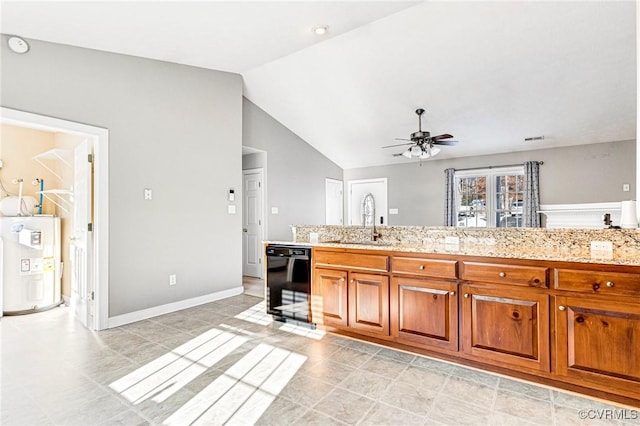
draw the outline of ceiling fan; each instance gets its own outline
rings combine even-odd
[[[419,127],[418,131],[411,134],[409,139],[396,138],[396,140],[410,141],[407,143],[398,144],[381,147],[384,148],[389,148],[403,146],[410,146],[402,153],[392,154],[395,156],[404,156],[410,159],[411,158],[416,157],[422,159],[427,159],[436,155],[440,152],[440,148],[433,145],[453,145],[457,144],[457,141],[451,140],[445,140],[454,137],[449,134],[443,134],[435,136],[431,136],[429,131],[422,131],[421,124],[421,119],[425,110],[420,108],[415,111],[418,116],[419,122]]]

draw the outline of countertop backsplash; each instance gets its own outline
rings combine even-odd
[[[375,230],[381,235],[373,242],[373,231],[372,227],[325,225],[294,225],[292,229],[296,243],[310,243],[310,233],[318,234],[318,245],[361,248],[363,243],[369,243],[366,248],[414,252],[439,253],[451,253],[467,255],[583,262],[596,263],[640,265],[640,229],[556,229],[534,228],[466,228],[410,226],[377,226]],[[591,241],[611,241],[613,248],[613,258],[599,257],[592,258]]]

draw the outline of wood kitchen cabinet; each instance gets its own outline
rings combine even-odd
[[[364,331],[385,336],[389,336],[389,277],[376,274],[368,274],[355,272],[349,273],[348,292],[348,326],[359,331]]]
[[[428,349],[458,351],[458,311],[457,282],[452,282],[434,279],[422,279],[399,277],[393,277],[391,281],[391,333],[397,342]]]
[[[348,298],[347,285],[347,279],[348,275],[347,271],[316,268],[313,275],[312,295],[311,299],[312,321],[319,324],[335,326],[347,326],[348,321],[347,312],[347,302]]]
[[[387,272],[388,256],[347,253],[325,252],[320,251],[315,253],[315,264],[312,288],[312,316],[314,322],[335,327],[350,329],[359,333],[389,337],[389,277],[375,272]]]
[[[521,369],[541,371],[550,371],[549,306],[549,295],[534,289],[521,289],[478,284],[471,285],[467,284],[461,288],[462,298],[462,350],[480,361],[502,366],[507,365]]]
[[[588,383],[592,387],[602,389],[619,389],[640,397],[640,308],[637,303],[640,292],[640,274],[611,273],[596,271],[584,271],[556,270],[556,288],[583,293],[556,296],[554,309],[556,322],[556,374],[581,383]]]
[[[392,256],[391,261],[391,271],[393,275],[391,281],[390,304],[391,334],[396,342],[413,346],[440,351],[458,352],[458,303],[457,260],[427,259],[419,257]]]
[[[312,286],[313,321],[349,335],[358,335],[371,341],[531,380],[633,405],[640,403],[640,267],[524,259],[498,258],[435,253],[427,254],[376,249],[329,248],[314,250],[314,270]]]

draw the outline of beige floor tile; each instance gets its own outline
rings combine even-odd
[[[429,414],[427,424],[432,420],[447,425],[481,425],[488,424],[490,413],[489,408],[470,404],[450,397],[442,394],[436,397],[432,409]]]
[[[426,419],[424,417],[381,403],[377,403],[366,415],[361,422],[362,425],[420,425],[425,424]]]
[[[493,409],[496,411],[517,416],[535,424],[542,425],[549,425],[553,423],[553,407],[550,402],[528,397],[524,395],[500,390],[497,393]]]
[[[391,383],[393,379],[362,369],[357,369],[346,377],[338,386],[339,387],[364,396],[374,400],[379,400],[384,394],[386,389]]]
[[[416,386],[405,383],[394,382],[386,389],[380,400],[385,403],[394,406],[403,410],[411,412],[420,416],[424,416],[428,415],[431,409],[437,393],[433,391],[427,386]]]
[[[374,405],[374,401],[361,395],[343,389],[337,388],[330,393],[317,404],[313,409],[331,416],[347,424],[357,424],[359,420],[363,418]]]

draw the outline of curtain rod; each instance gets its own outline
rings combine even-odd
[[[468,168],[454,169],[454,171],[461,171],[480,170],[485,169],[502,168],[520,166],[524,165],[522,164],[524,163],[521,163],[517,164],[512,164],[508,165],[494,166],[478,167]],[[539,165],[543,165],[545,163],[542,161],[538,161]]]

